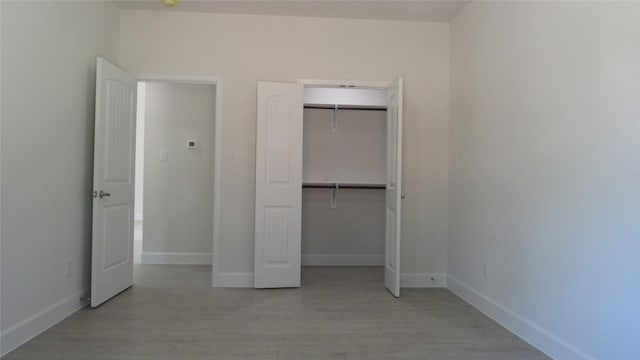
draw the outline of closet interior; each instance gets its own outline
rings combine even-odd
[[[384,286],[397,298],[400,293],[400,268],[402,173],[402,78],[376,88],[315,87],[302,84],[258,81],[256,143],[256,198],[253,288],[299,287],[301,283],[301,266],[355,266],[359,265],[384,266]]]
[[[387,91],[382,89],[304,87],[303,135],[301,265],[309,266],[383,266],[385,259],[385,192],[387,180]]]

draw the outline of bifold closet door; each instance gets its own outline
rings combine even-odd
[[[402,145],[403,95],[403,79],[399,77],[390,87],[388,91],[387,118],[387,156],[388,176],[386,190],[385,258],[385,287],[396,297],[400,297],[400,254],[401,232],[402,162]]]
[[[256,166],[255,232],[254,288],[299,287],[301,266],[301,229],[303,130],[303,84],[264,82],[258,82],[257,109]]]

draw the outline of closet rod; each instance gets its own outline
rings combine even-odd
[[[317,188],[338,189],[386,189],[386,185],[359,185],[337,184],[322,184],[320,185],[302,185],[302,188]]]
[[[375,106],[360,106],[338,105],[336,108],[336,105],[303,105],[304,109],[318,109],[341,110],[356,110],[379,111],[387,111],[387,107]]]

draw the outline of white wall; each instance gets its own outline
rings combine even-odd
[[[640,359],[640,193],[639,2],[472,2],[453,20],[451,31],[452,68],[451,167],[448,258],[449,286],[508,327],[555,358]],[[487,263],[487,279],[483,273],[483,263]]]
[[[118,10],[112,2],[18,2],[2,1],[1,36],[2,55],[1,158],[2,174],[1,187],[2,318],[2,351],[7,352],[81,306],[80,297],[88,295],[90,276],[91,221],[92,200],[89,194],[92,188],[93,132],[96,54],[115,61],[118,53],[119,23]],[[67,277],[67,262],[70,262],[70,277]]]
[[[405,137],[404,182],[407,198],[404,203],[402,271],[411,273],[444,272],[446,259],[448,152],[449,25],[445,23],[430,23],[265,16],[128,11],[121,11],[121,63],[136,73],[177,73],[222,76],[224,81],[222,119],[223,148],[226,154],[231,146],[237,146],[239,158],[235,159],[224,158],[222,166],[222,215],[220,272],[253,272],[255,171],[256,85],[258,80],[295,82],[300,78],[372,80],[391,80],[400,74],[405,74]]]
[[[144,209],[142,263],[156,263],[159,256],[163,259],[177,253],[182,257],[205,258],[207,262],[211,262],[213,210],[213,195],[215,92],[215,87],[210,85],[146,82],[145,118]],[[198,149],[188,149],[186,144],[189,139],[197,139]],[[160,161],[160,151],[167,151],[168,161]]]
[[[302,265],[383,265],[385,246],[384,242],[385,228],[385,190],[343,189],[337,191],[335,208],[330,207],[331,189],[304,189],[302,196]]]
[[[335,131],[332,131],[333,110],[327,109],[304,109],[303,149],[303,182],[326,181],[360,182],[369,183],[386,183],[387,177],[386,156],[386,124],[387,120],[385,111],[352,110],[337,110]]]

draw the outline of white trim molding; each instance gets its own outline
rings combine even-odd
[[[392,81],[372,81],[350,80],[337,80],[315,79],[298,79],[297,82],[305,86],[312,87],[334,87],[343,86],[361,88],[384,89],[389,87],[392,83]]]
[[[1,335],[2,349],[1,357],[7,354],[46,330],[82,308],[88,305],[87,299],[90,295],[90,290],[86,289],[75,293],[72,295],[38,312],[3,331]]]
[[[149,82],[161,82],[176,83],[191,84],[214,85],[218,85],[221,81],[221,77],[216,76],[198,75],[167,74],[155,73],[139,73],[135,75],[138,81]]]
[[[141,264],[168,265],[212,265],[212,253],[186,253],[182,252],[178,253],[162,252],[141,252]]]
[[[214,274],[213,281],[213,287],[232,287],[253,288],[254,285],[253,274],[252,272],[223,272]]]
[[[384,254],[379,255],[375,254],[302,254],[301,261],[302,266],[384,266]]]
[[[447,277],[445,273],[401,273],[400,280],[401,288],[441,288],[446,287],[447,283]]]
[[[595,359],[573,345],[531,321],[500,304],[494,300],[463,282],[450,275],[447,275],[447,288],[462,299],[493,320],[522,339],[554,359],[583,359],[592,360]]]

